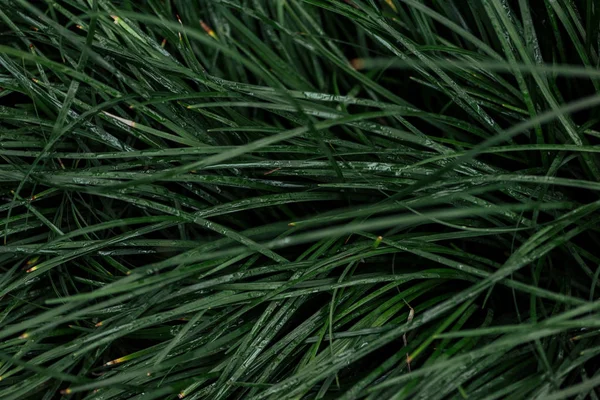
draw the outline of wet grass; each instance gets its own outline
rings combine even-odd
[[[600,256],[599,37],[600,8],[595,0],[552,1],[500,0],[222,0],[214,1],[0,0],[0,172],[2,245],[0,249],[0,399],[281,399],[597,399],[600,382]]]

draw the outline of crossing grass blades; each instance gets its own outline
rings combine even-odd
[[[94,399],[245,399],[252,400],[343,399],[597,399],[600,395],[600,110],[600,6],[593,0],[43,0],[0,0],[0,241],[0,400]]]

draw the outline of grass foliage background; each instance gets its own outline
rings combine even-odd
[[[0,173],[2,236],[0,255],[0,399],[281,399],[598,399],[600,380],[600,275],[599,46],[600,5],[594,0],[149,0],[145,1],[69,0],[0,0]]]

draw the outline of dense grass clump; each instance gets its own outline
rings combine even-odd
[[[598,399],[600,380],[600,2],[589,0],[0,0],[0,231],[0,400],[115,399],[299,400],[304,399]]]

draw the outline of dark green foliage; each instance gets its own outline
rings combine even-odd
[[[3,245],[0,249],[0,399],[252,399],[598,399],[600,380],[600,160],[599,2],[587,0],[0,0],[0,214]]]

